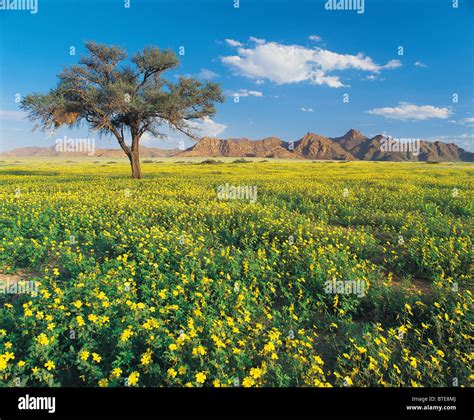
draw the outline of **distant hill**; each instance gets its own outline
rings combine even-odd
[[[300,157],[289,151],[287,143],[275,137],[269,137],[261,140],[239,139],[221,139],[205,137],[192,147],[177,154],[178,156],[191,157],[222,157],[226,156],[231,157],[251,157],[274,158],[291,158]]]
[[[282,158],[328,160],[342,160],[349,161],[358,160],[381,161],[459,161],[474,162],[474,153],[468,152],[453,143],[419,141],[415,149],[398,149],[394,147],[387,147],[387,138],[381,135],[370,138],[356,130],[351,129],[341,137],[330,138],[313,133],[308,133],[299,140],[292,142],[286,142],[276,137],[270,137],[259,140],[253,140],[246,138],[236,138],[224,139],[204,137],[194,145],[186,150],[172,149],[168,150],[156,148],[141,147],[141,158],[166,157],[239,157]],[[88,152],[57,152],[54,147],[31,147],[19,148],[0,154],[6,157],[75,157],[88,156]],[[121,149],[96,149],[93,156],[100,157],[118,158],[125,156]]]
[[[421,140],[419,146],[419,153],[416,155],[411,152],[401,153],[403,152],[383,151],[382,143],[386,138],[382,135],[378,135],[372,138],[368,138],[358,131],[351,129],[342,137],[333,138],[340,146],[353,155],[356,159],[361,160],[388,161],[466,161],[470,162],[474,161],[474,153],[468,152],[453,143],[447,144],[439,141],[431,142]]]
[[[17,148],[7,152],[0,153],[0,156],[9,157],[85,157],[89,156],[88,151],[78,152],[71,152],[57,151],[54,146],[50,147],[31,147]],[[141,157],[167,157],[175,155],[180,149],[174,149],[166,150],[168,149],[151,148],[140,146]],[[116,158],[125,157],[125,154],[122,149],[96,149],[94,152],[93,157],[101,157]]]
[[[339,144],[331,139],[326,137],[311,133],[309,133],[301,139],[295,142],[294,152],[299,155],[305,158],[321,160],[356,160],[356,158]]]

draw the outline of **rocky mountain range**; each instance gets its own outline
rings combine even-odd
[[[326,160],[340,160],[351,161],[358,160],[381,161],[461,161],[474,162],[474,153],[468,152],[453,143],[433,142],[406,139],[402,140],[390,139],[380,134],[371,138],[356,130],[352,129],[340,137],[331,138],[312,133],[308,133],[299,140],[286,142],[276,137],[270,137],[259,140],[252,140],[245,138],[220,139],[208,137],[204,137],[193,146],[185,150],[141,147],[141,158],[168,157],[237,157],[282,158]],[[31,147],[15,149],[1,155],[12,157],[24,157],[28,156],[37,157],[66,157],[87,156],[87,152],[57,152],[54,146],[49,148]],[[116,158],[125,156],[121,149],[95,149],[93,156]]]
[[[323,160],[349,160],[404,161],[474,161],[474,153],[468,152],[453,143],[447,144],[439,141],[431,142],[421,140],[399,139],[390,139],[382,135],[370,138],[356,130],[352,129],[340,137],[331,138],[312,133],[308,133],[300,139],[294,142],[285,142],[275,137],[270,137],[260,140],[254,141],[247,139],[221,139],[205,137],[189,149],[177,153],[176,156],[191,157],[244,157],[308,159]]]

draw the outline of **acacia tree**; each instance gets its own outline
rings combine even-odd
[[[46,94],[35,93],[28,95],[22,100],[21,107],[27,112],[30,119],[39,123],[34,128],[40,128],[44,131],[52,129],[64,124],[71,128],[84,123],[101,135],[113,134],[121,147],[130,160],[133,178],[141,178],[139,147],[140,140],[144,133],[148,132],[155,136],[162,136],[161,127],[166,125],[172,130],[179,131],[196,140],[189,121],[215,115],[215,102],[223,102],[224,98],[219,85],[211,82],[204,83],[189,77],[180,77],[177,83],[171,83],[162,77],[163,73],[178,66],[179,62],[174,52],[167,50],[160,50],[156,47],[147,47],[133,56],[131,60],[132,65],[117,66],[127,58],[126,50],[89,41],[86,45],[89,55],[81,58],[78,65],[67,66],[58,76],[58,85]]]

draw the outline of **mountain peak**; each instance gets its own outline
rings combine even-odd
[[[295,152],[306,158],[325,160],[354,160],[354,157],[350,153],[345,150],[338,144],[331,139],[317,134],[308,132],[303,138],[295,142]]]
[[[328,138],[312,132],[308,132],[301,140],[302,141],[317,140],[322,141],[331,140]]]
[[[364,135],[359,131],[351,128],[350,130],[345,133],[342,137],[344,138],[357,139],[364,139],[367,137]]]

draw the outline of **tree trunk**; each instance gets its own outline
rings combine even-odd
[[[138,150],[132,150],[129,156],[130,164],[131,162],[132,172],[132,178],[137,179],[142,179],[140,163],[139,152]]]

